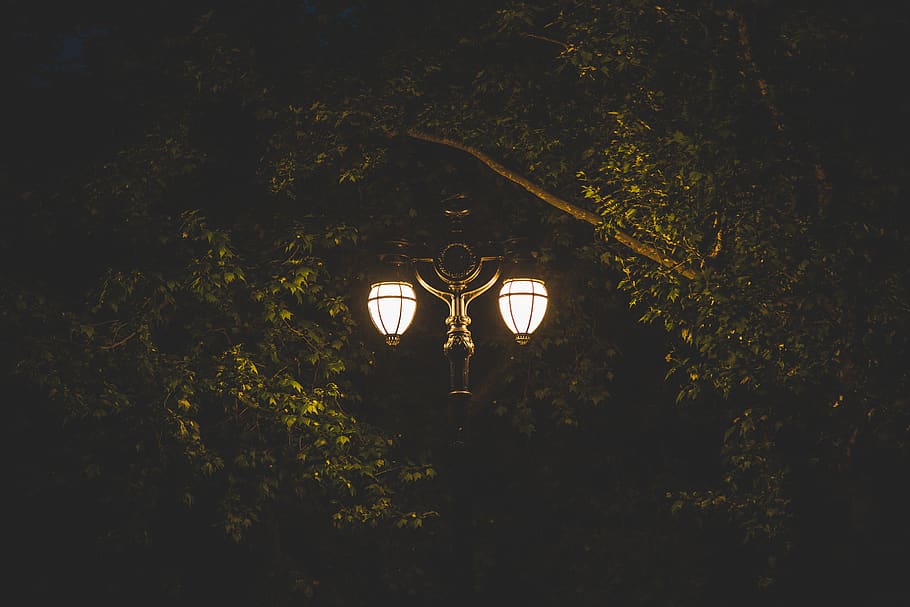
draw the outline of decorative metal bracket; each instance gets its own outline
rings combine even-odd
[[[429,293],[446,303],[449,311],[446,320],[447,331],[443,350],[450,363],[450,395],[470,395],[469,381],[470,361],[475,349],[469,326],[471,322],[468,309],[471,302],[494,286],[501,275],[503,255],[483,256],[477,254],[472,246],[460,239],[462,223],[471,211],[463,208],[444,210],[451,221],[453,240],[444,245],[433,257],[409,257],[406,252],[406,242],[392,243],[396,251],[382,255],[383,260],[400,266],[406,264],[410,266],[418,283]],[[481,275],[494,264],[492,275],[484,281]]]
[[[446,321],[447,333],[443,349],[450,363],[450,394],[470,395],[469,381],[470,360],[474,352],[474,344],[469,326],[471,322],[468,309],[471,302],[494,286],[501,273],[502,256],[478,256],[469,244],[457,241],[446,244],[434,258],[411,258],[413,270],[418,283],[428,292],[447,304],[449,311]],[[496,264],[492,276],[477,286],[479,276],[489,264]],[[432,270],[433,275],[445,285],[445,290],[438,288],[431,283],[426,274],[426,270]]]

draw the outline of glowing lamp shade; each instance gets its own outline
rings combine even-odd
[[[397,346],[401,336],[412,322],[416,309],[416,296],[413,286],[406,282],[381,282],[372,284],[368,299],[368,308],[373,324],[385,337],[387,345]]]
[[[529,278],[515,278],[504,280],[499,296],[500,312],[505,323],[515,336],[516,341],[522,345],[526,344],[530,338],[530,334],[536,330],[543,320],[547,306],[547,292],[543,281]]]

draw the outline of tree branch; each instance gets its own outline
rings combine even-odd
[[[562,47],[566,51],[573,49],[573,46],[569,44],[549,37],[543,36],[528,32],[523,32],[521,35],[524,37],[543,41],[557,45]]]
[[[594,212],[578,207],[538,186],[526,178],[512,171],[475,148],[447,138],[433,135],[414,129],[409,129],[405,132],[411,138],[446,146],[462,151],[474,157],[493,171],[524,189],[542,201],[580,220],[596,226],[602,224],[602,217]],[[681,262],[665,255],[655,248],[621,231],[617,231],[613,236],[616,240],[638,254],[648,258],[673,271],[689,279],[696,277],[695,271]]]
[[[111,350],[115,349],[124,345],[136,336],[138,332],[134,331],[122,339],[114,343],[109,344],[100,346],[98,347],[102,350]]]
[[[739,42],[743,59],[755,77],[757,86],[761,97],[765,102],[775,124],[775,128],[779,131],[784,131],[784,125],[781,114],[776,106],[770,98],[768,85],[762,76],[753,57],[747,25],[742,13],[735,11],[731,11],[731,15],[735,18],[736,22]]]
[[[738,39],[743,59],[754,76],[760,95],[764,101],[773,120],[776,130],[783,133],[786,129],[782,114],[771,98],[767,82],[762,76],[753,54],[747,26],[744,16],[740,12],[731,10],[730,15],[735,19],[738,33]],[[819,213],[824,213],[830,204],[833,188],[826,171],[819,158],[819,152],[815,150],[814,174],[817,184],[817,201]]]

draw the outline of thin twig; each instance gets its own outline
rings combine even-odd
[[[573,48],[573,46],[567,43],[551,38],[528,32],[521,32],[523,37],[535,39],[547,42],[563,47],[563,49],[567,51]]]
[[[122,339],[112,344],[100,346],[100,349],[105,350],[111,350],[115,349],[124,345],[129,341],[136,336],[137,332],[134,331]]]

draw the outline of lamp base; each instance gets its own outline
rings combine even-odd
[[[400,342],[400,335],[388,334],[385,338],[386,344],[391,347],[397,346]]]
[[[519,333],[515,335],[515,340],[518,344],[523,346],[527,344],[530,340],[531,335],[527,333]]]

